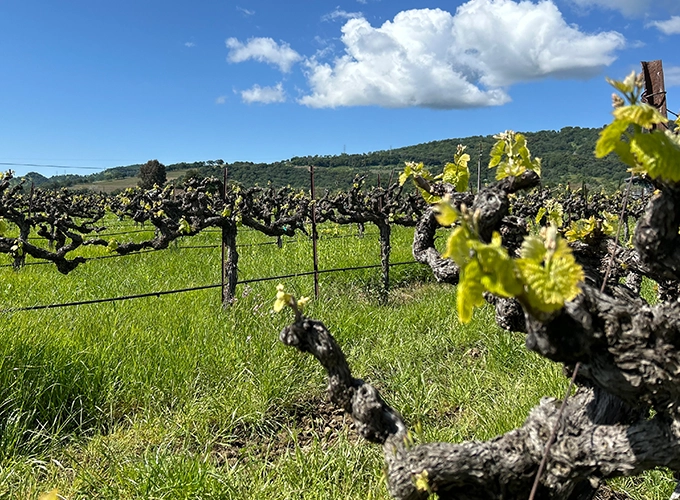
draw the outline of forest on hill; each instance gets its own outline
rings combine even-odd
[[[440,171],[447,162],[452,161],[458,144],[465,145],[470,156],[471,185],[475,187],[477,180],[477,164],[481,161],[482,182],[488,182],[493,174],[488,169],[489,153],[495,140],[491,135],[447,139],[387,150],[358,154],[351,154],[303,156],[271,163],[236,162],[228,164],[221,160],[198,161],[191,163],[183,162],[165,166],[168,171],[187,171],[183,177],[192,176],[198,177],[215,176],[221,177],[225,166],[228,170],[229,179],[248,186],[270,182],[276,186],[289,186],[308,189],[310,180],[307,166],[315,165],[315,183],[319,190],[347,190],[356,174],[367,175],[367,185],[377,185],[379,178],[382,185],[397,178],[406,161],[422,162],[433,172]],[[600,159],[595,158],[593,153],[600,129],[575,127],[566,127],[558,131],[526,132],[528,146],[533,156],[542,158],[542,182],[547,185],[585,183],[594,188],[615,189],[626,177],[626,167],[613,155]],[[138,176],[140,164],[108,169],[99,173],[84,176],[78,175],[62,175],[48,178],[32,172],[26,176],[37,186],[59,188]]]

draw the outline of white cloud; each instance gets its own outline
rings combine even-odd
[[[581,32],[576,26],[567,24],[553,2],[545,1],[535,4],[527,1],[517,2],[510,0],[472,0],[459,7],[453,20],[454,49],[460,54],[457,61],[472,70],[473,74],[479,74],[481,83],[491,86],[499,86],[551,76],[561,78],[581,78],[593,76],[615,60],[614,51],[625,46],[625,38],[617,32],[607,32],[591,35]]]
[[[321,17],[321,21],[333,21],[339,19],[353,19],[362,17],[364,15],[360,12],[349,12],[337,9]]]
[[[227,97],[223,95],[222,96],[218,96],[215,101],[215,103],[221,105],[226,103]]]
[[[648,27],[655,27],[665,34],[668,35],[680,34],[680,16],[672,16],[671,18],[665,21],[655,21],[651,22],[646,25]]]
[[[535,4],[529,1],[497,0],[471,0],[459,7],[455,14],[438,9],[405,10],[376,29],[363,18],[349,20],[342,28],[342,39],[346,53],[329,64],[312,57],[306,63],[311,93],[301,98],[299,102],[310,107],[328,107],[366,105],[397,107],[461,108],[504,104],[510,100],[505,87],[513,83],[547,77],[580,78],[592,76],[614,60],[613,52],[625,45],[623,36],[613,31],[589,36],[573,26],[567,25],[557,7],[549,0]]]
[[[236,63],[252,59],[278,66],[282,72],[289,72],[293,64],[301,60],[303,58],[285,42],[280,45],[270,38],[251,38],[244,44],[235,38],[227,38],[226,45],[229,50],[228,61]]]
[[[236,9],[242,13],[245,17],[251,16],[255,14],[255,11],[240,7],[241,6],[237,6]]]
[[[188,48],[192,48],[196,46],[197,45],[193,42],[187,42],[183,45]]]
[[[672,87],[676,87],[680,86],[680,66],[671,66],[664,68],[664,82],[666,88]]]
[[[275,87],[261,87],[256,84],[250,89],[246,90],[240,92],[243,101],[249,104],[257,102],[265,104],[285,102],[286,98],[283,88],[282,83],[278,83]]]

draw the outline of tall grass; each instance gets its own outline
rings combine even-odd
[[[325,377],[318,363],[278,343],[278,332],[293,318],[271,313],[276,281],[239,285],[236,303],[223,310],[218,289],[77,307],[3,314],[0,329],[0,498],[33,498],[56,487],[66,499],[125,498],[386,498],[380,448],[361,441],[325,400]],[[487,439],[521,424],[528,412],[545,395],[560,397],[566,385],[559,367],[525,350],[523,336],[500,331],[494,324],[492,309],[482,309],[468,326],[456,321],[454,288],[429,282],[430,273],[419,265],[392,268],[393,287],[387,305],[379,305],[380,269],[321,275],[319,299],[310,303],[308,314],[325,322],[343,347],[355,374],[373,383],[409,423],[423,426],[423,440]],[[221,250],[171,248],[165,251],[89,262],[64,277],[51,266],[28,266],[17,272],[0,267],[0,308],[82,300],[219,283]],[[240,279],[249,279],[311,270],[311,244],[304,235],[277,245],[245,246],[267,240],[256,232],[240,231]],[[335,233],[354,235],[354,228],[329,226],[319,245],[321,270],[379,263],[379,243],[376,234],[347,238],[329,238]],[[394,229],[392,262],[410,260],[411,229]],[[313,294],[312,277],[285,279],[286,287],[299,295]],[[218,243],[219,233],[205,233],[179,245]],[[657,477],[643,491],[665,491],[669,484]],[[92,256],[103,250],[85,248]]]

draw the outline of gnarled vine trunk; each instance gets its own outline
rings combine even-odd
[[[652,306],[639,297],[638,279],[630,279],[631,287],[609,278],[602,293],[599,288],[604,279],[602,265],[609,245],[601,244],[595,249],[575,249],[587,276],[580,295],[549,317],[532,317],[513,300],[492,299],[501,326],[527,332],[526,346],[551,360],[562,363],[570,373],[578,362],[577,392],[565,402],[546,397],[530,412],[523,426],[487,442],[437,443],[410,446],[405,424],[398,412],[387,405],[374,387],[352,376],[342,351],[322,323],[302,317],[281,332],[281,342],[314,355],[328,371],[330,399],[352,416],[360,433],[368,440],[383,445],[389,492],[396,499],[421,499],[436,491],[440,498],[473,499],[505,499],[528,498],[550,433],[558,425],[557,438],[540,481],[536,499],[591,499],[601,479],[634,475],[658,466],[680,471],[680,301],[678,295]],[[680,187],[658,183],[659,193],[652,198],[635,231],[635,250],[614,253],[618,261],[635,262],[636,272],[676,286],[680,277]],[[466,195],[453,195],[453,204],[471,203],[473,211],[478,212],[481,238],[488,241],[493,231],[500,231],[511,253],[518,248],[524,228],[519,220],[508,216],[508,194],[538,182],[530,173],[517,178],[508,178],[480,191],[473,201]],[[439,281],[457,283],[459,271],[453,262],[443,259],[433,244],[437,224],[431,209],[424,214],[416,228],[413,250],[416,259],[430,266]],[[563,418],[558,423],[558,412],[563,405]]]

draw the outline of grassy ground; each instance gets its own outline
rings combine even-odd
[[[55,487],[67,499],[199,498],[386,499],[380,448],[360,440],[342,415],[326,404],[324,375],[316,361],[278,343],[278,333],[293,315],[271,313],[276,281],[239,286],[237,301],[227,309],[221,308],[218,289],[127,301],[40,311],[4,313],[0,325],[0,498],[34,498]],[[422,425],[421,441],[487,439],[521,424],[527,413],[545,395],[560,397],[567,385],[559,367],[525,350],[523,335],[501,332],[495,325],[491,309],[480,310],[468,326],[456,321],[454,289],[428,281],[430,272],[417,265],[392,268],[393,288],[387,305],[378,305],[380,275],[377,269],[321,275],[321,297],[309,305],[308,314],[325,322],[343,347],[355,374],[374,384],[409,423]],[[220,249],[188,249],[180,246],[217,243],[219,233],[204,233],[165,251],[89,262],[65,277],[50,266],[28,266],[18,272],[0,267],[0,308],[4,308],[159,291],[219,282]],[[246,279],[311,270],[311,244],[303,237],[277,245],[246,246],[266,240],[261,234],[244,230],[239,233],[241,279]],[[380,247],[373,227],[364,238],[331,238],[354,230],[328,227],[320,244],[320,269],[378,263]],[[667,473],[655,472],[641,479],[622,481],[619,486],[637,498],[667,498],[673,486]],[[393,262],[410,260],[411,230],[396,228],[393,234]],[[312,278],[285,279],[286,288],[300,295],[312,295]]]
[[[138,176],[124,178],[73,185],[70,189],[74,190],[85,189],[100,193],[110,193],[114,191],[138,186],[139,178]],[[168,181],[176,179],[185,174],[188,170],[167,171],[167,179]]]

